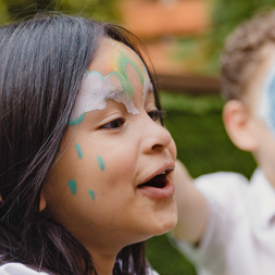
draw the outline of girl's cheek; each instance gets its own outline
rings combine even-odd
[[[77,141],[79,142],[73,144],[73,148],[68,149],[68,152],[61,157],[68,158],[63,160],[61,158],[62,165],[60,165],[60,169],[59,173],[67,172],[65,173],[69,175],[69,179],[67,182],[66,188],[68,188],[70,192],[69,193],[73,196],[78,196],[80,188],[86,188],[85,193],[87,193],[92,200],[96,200],[96,192],[92,183],[87,186],[82,182],[93,182],[93,180],[86,180],[91,177],[90,173],[86,174],[87,172],[94,171],[100,173],[106,173],[105,169],[106,165],[103,157],[99,154],[94,154],[93,158],[90,157],[91,153],[84,148],[87,148],[85,145],[81,145],[81,141]],[[93,162],[92,167],[86,167],[92,164]],[[59,152],[62,152],[62,149],[60,148]],[[81,169],[84,168],[84,170]]]

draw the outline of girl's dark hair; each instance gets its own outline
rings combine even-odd
[[[67,127],[74,104],[83,76],[97,49],[99,40],[103,36],[108,36],[127,45],[140,55],[134,42],[134,36],[121,27],[89,20],[79,17],[72,17],[58,14],[39,15],[32,19],[0,28],[0,190],[2,201],[0,205],[0,264],[11,262],[19,262],[37,269],[47,271],[52,274],[69,275],[96,274],[93,262],[88,252],[82,244],[60,225],[44,216],[43,212],[39,212],[40,192],[49,172]],[[147,270],[144,252],[143,243],[127,246],[117,255],[117,263],[114,268],[113,274],[130,274],[145,275]],[[155,88],[156,107],[160,108],[157,92]]]

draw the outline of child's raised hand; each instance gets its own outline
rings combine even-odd
[[[196,244],[199,242],[204,231],[207,219],[208,211],[207,203],[200,191],[196,189],[193,183],[193,180],[190,176],[185,166],[178,160],[176,162],[176,167],[174,173],[174,181],[176,190],[175,194],[178,210],[178,222],[172,233],[176,238],[185,240],[189,243]]]

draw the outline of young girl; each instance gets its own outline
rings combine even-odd
[[[172,229],[176,222],[176,208],[174,198],[173,173],[176,151],[174,143],[168,131],[163,127],[158,95],[143,60],[131,41],[133,37],[122,28],[77,17],[53,15],[38,16],[34,19],[0,28],[0,192],[1,196],[0,219],[0,274],[47,274],[70,275],[151,274],[144,257],[143,241],[155,235],[162,234]]]

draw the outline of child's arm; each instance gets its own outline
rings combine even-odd
[[[176,226],[173,231],[176,238],[182,239],[191,244],[198,244],[205,230],[208,216],[208,206],[206,200],[199,190],[194,187],[193,181],[183,164],[179,161],[176,161],[176,167],[174,173],[174,179],[176,191],[175,194],[178,210],[178,222]]]

